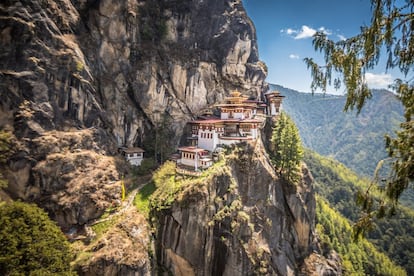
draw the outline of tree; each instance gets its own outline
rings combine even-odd
[[[161,164],[165,162],[168,158],[174,151],[175,145],[173,144],[175,139],[172,139],[175,135],[172,122],[172,117],[166,112],[161,115],[161,120],[155,124],[151,132],[144,141],[143,146],[146,152],[146,155],[149,156],[154,155],[154,160]]]
[[[0,167],[4,166],[10,154],[10,152],[11,134],[10,133],[3,130],[0,130]],[[7,187],[7,181],[4,177],[0,170],[0,188],[4,188]]]
[[[70,269],[71,253],[69,244],[58,226],[50,220],[46,213],[41,209],[34,205],[21,202],[4,203],[4,202],[0,204],[0,275],[73,275]]]
[[[286,114],[282,112],[273,129],[271,140],[271,159],[274,165],[282,176],[289,181],[297,182],[300,175],[300,163],[303,157],[303,149],[298,130],[292,119]]]
[[[385,197],[378,202],[374,202],[370,189],[376,185],[372,185],[366,192],[358,194],[359,200],[365,212],[357,224],[357,232],[363,231],[372,221],[373,216],[381,217],[387,214],[392,214],[403,191],[407,189],[414,179],[414,125],[413,121],[414,107],[414,79],[412,75],[414,59],[414,1],[371,0],[373,12],[370,25],[362,27],[360,34],[342,41],[335,42],[327,38],[326,34],[320,32],[315,35],[313,42],[315,50],[324,53],[325,66],[320,66],[311,59],[306,57],[305,62],[310,70],[313,80],[311,85],[312,91],[320,87],[325,92],[328,85],[334,84],[335,88],[339,88],[342,83],[346,86],[347,94],[347,100],[343,110],[356,108],[358,112],[363,108],[365,101],[372,96],[365,79],[365,73],[377,66],[381,56],[381,51],[385,50],[387,69],[398,69],[403,73],[407,80],[396,79],[393,86],[397,96],[401,101],[405,109],[404,114],[405,119],[395,137],[386,136],[386,146],[392,165],[392,172],[385,180]],[[375,177],[373,184],[378,182]]]

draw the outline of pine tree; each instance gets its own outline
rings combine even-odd
[[[364,213],[359,222],[357,232],[369,227],[375,216],[381,217],[387,214],[393,214],[403,191],[410,187],[414,181],[414,124],[413,120],[414,112],[414,80],[413,76],[414,54],[414,1],[371,0],[373,12],[370,25],[361,28],[361,33],[345,40],[336,42],[329,39],[326,34],[320,32],[315,35],[313,43],[315,50],[324,53],[324,65],[319,65],[311,58],[304,59],[311,72],[313,80],[311,87],[313,91],[319,87],[325,92],[328,85],[333,84],[338,89],[342,83],[346,86],[347,98],[344,110],[356,108],[358,112],[363,108],[365,101],[371,97],[371,92],[368,87],[364,74],[378,65],[380,57],[384,55],[387,62],[386,69],[398,69],[405,76],[406,80],[396,79],[393,86],[396,94],[403,104],[405,121],[400,126],[400,130],[396,132],[395,138],[386,135],[386,148],[392,161],[392,173],[386,180],[385,199],[377,204],[370,204],[373,200],[370,190],[360,195],[360,201],[364,209]]]
[[[279,174],[287,180],[296,183],[300,177],[300,163],[303,157],[303,150],[301,141],[297,127],[289,116],[283,112],[282,112],[273,130],[271,140],[271,159]]]

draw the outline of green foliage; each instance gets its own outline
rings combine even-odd
[[[412,118],[414,114],[414,87],[401,83],[397,85],[397,93],[405,108],[405,112],[404,116],[406,121],[400,124],[400,130],[396,132],[396,136],[395,138],[388,136],[386,138],[386,147],[390,157],[394,160],[393,165],[393,169],[390,176],[387,183],[386,194],[393,204],[393,205],[397,204],[399,198],[404,191],[414,179],[414,122]]]
[[[274,165],[278,170],[280,174],[288,181],[297,182],[300,177],[300,163],[303,156],[303,150],[298,130],[294,123],[286,113],[282,112],[278,119],[272,132],[270,157]]]
[[[403,105],[393,93],[386,91],[373,91],[373,97],[365,106],[358,115],[354,112],[339,112],[345,103],[345,97],[329,95],[301,93],[278,86],[274,87],[287,97],[284,102],[284,110],[290,115],[297,125],[304,145],[323,155],[331,156],[360,174],[372,177],[376,171],[377,163],[382,160],[386,161],[378,172],[378,179],[385,179],[390,171],[393,159],[387,158],[387,152],[385,148],[384,134],[394,132],[403,120]],[[400,198],[400,202],[407,206],[414,207],[414,189],[406,189]],[[406,139],[408,144],[410,139]]]
[[[345,96],[338,96],[318,94],[301,93],[276,85],[273,89],[278,90],[286,97],[283,103],[283,108],[295,122],[299,130],[301,138],[305,146],[323,155],[333,157],[361,175],[372,176],[379,161],[387,157],[387,153],[384,147],[384,134],[394,132],[403,119],[403,107],[393,93],[385,91],[373,91],[373,97],[365,106],[358,115],[354,112],[340,112],[344,105],[346,100]]]
[[[322,198],[329,202],[332,207],[353,223],[357,222],[360,216],[362,209],[356,205],[356,196],[366,191],[370,184],[368,179],[359,177],[353,172],[337,161],[319,155],[313,152],[305,150],[304,160],[310,169],[315,180],[315,190]],[[382,252],[386,254],[396,263],[404,267],[409,275],[414,275],[414,267],[412,259],[414,255],[414,238],[411,236],[414,231],[414,212],[407,208],[400,208],[394,216],[375,220],[371,220],[371,231],[367,233],[367,239]],[[377,190],[372,191],[376,198],[381,198],[381,193]],[[354,231],[356,229],[354,224]]]
[[[167,34],[167,26],[166,21],[163,14],[163,8],[158,1],[146,1],[144,5],[140,6],[141,18],[142,23],[141,31],[142,39],[148,41],[158,42],[164,38]]]
[[[151,158],[144,158],[142,161],[140,166],[136,167],[133,168],[133,173],[140,176],[149,174],[150,173],[155,169],[157,165],[155,161],[155,159],[150,157]]]
[[[156,188],[156,190],[151,198],[150,202],[151,208],[159,210],[170,207],[169,206],[173,203],[175,198],[175,194],[177,193],[180,188],[180,183],[175,180],[176,172],[176,166],[175,162],[167,161],[154,173],[152,180]]]
[[[154,174],[152,180],[154,187],[155,185],[156,190],[152,192],[153,187],[149,186],[148,188],[152,194],[149,199],[149,206],[150,210],[159,211],[170,207],[175,201],[179,202],[183,199],[183,195],[187,192],[195,193],[216,175],[228,174],[224,159],[219,161],[215,163],[209,168],[203,171],[200,176],[195,177],[187,176],[181,176],[176,174],[176,166],[175,162],[169,161],[165,162]],[[230,184],[230,189],[232,188]]]
[[[96,236],[94,239],[98,239],[99,238],[115,225],[118,221],[118,217],[117,216],[113,216],[115,217],[105,218],[101,217],[102,221],[98,222],[91,226],[92,230],[95,232]]]
[[[4,203],[0,204],[0,274],[5,275],[72,275],[70,268],[70,263],[72,256],[69,245],[65,237],[58,227],[52,222],[44,211],[34,205],[20,202]]]
[[[327,87],[333,83],[338,89],[342,83],[345,84],[347,91],[347,101],[345,105],[345,110],[356,107],[359,112],[366,101],[371,95],[367,87],[366,82],[364,78],[365,72],[377,66],[380,59],[381,50],[385,47],[387,57],[387,68],[398,68],[405,74],[409,73],[413,62],[414,43],[411,38],[413,37],[413,3],[410,1],[397,3],[401,6],[396,6],[396,1],[380,0],[373,0],[372,3],[373,12],[371,21],[371,25],[361,28],[361,33],[356,36],[341,41],[335,42],[329,39],[325,33],[319,32],[315,35],[313,43],[315,50],[323,53],[324,57],[325,65],[321,67],[310,58],[306,58],[305,61],[312,74],[313,80],[311,87],[313,91],[319,87],[325,92]]]
[[[382,49],[386,50],[387,68],[398,68],[406,77],[413,73],[414,57],[414,1],[406,1],[372,0],[372,16],[370,25],[362,28],[360,34],[344,41],[334,42],[328,39],[326,34],[320,32],[315,35],[313,43],[316,51],[323,52],[325,65],[321,67],[311,59],[304,59],[313,76],[312,89],[320,88],[326,92],[327,85],[332,83],[333,73],[338,73],[338,77],[334,77],[334,86],[339,87],[341,83],[345,84],[347,92],[347,100],[344,107],[345,110],[356,108],[359,113],[367,100],[372,96],[371,92],[368,88],[365,78],[365,72],[377,66],[380,59]],[[401,195],[414,180],[414,153],[413,149],[414,143],[414,125],[412,119],[414,112],[414,79],[410,75],[407,82],[397,79],[394,83],[394,88],[405,109],[404,114],[405,120],[395,138],[387,138],[387,148],[389,155],[393,160],[391,175],[387,179],[385,194],[391,204],[387,212],[392,212]],[[364,227],[363,221],[369,222],[373,217],[387,213],[381,210],[374,211],[369,208],[365,210],[368,215],[360,218],[361,226]],[[370,207],[369,201],[372,201],[369,189],[366,194],[364,206]]]
[[[142,213],[147,217],[148,219],[150,210],[149,205],[149,199],[156,189],[155,182],[151,181],[148,183],[141,189],[139,191],[134,199],[134,206]]]
[[[363,238],[357,243],[353,242],[352,235],[352,228],[347,220],[337,212],[330,208],[328,203],[321,198],[317,196],[317,230],[322,242],[322,248],[325,254],[333,249],[341,255],[345,272],[345,275],[404,275],[408,275],[402,268],[396,265],[384,254],[377,251],[373,245]]]
[[[7,159],[10,154],[10,152],[11,134],[10,133],[3,130],[0,130],[0,169],[6,163]],[[7,187],[7,182],[6,178],[5,180],[3,175],[0,170],[0,189],[3,188]]]
[[[150,135],[147,136],[144,141],[143,146],[146,152],[146,156],[154,155],[154,160],[161,164],[165,162],[168,158],[175,150],[175,146],[173,143],[174,139],[170,139],[175,135],[174,129],[172,127],[172,117],[166,113],[164,113],[160,121],[154,128]]]
[[[396,86],[399,97],[405,108],[404,116],[406,121],[400,124],[400,130],[396,132],[396,138],[386,135],[386,146],[392,165],[392,169],[389,175],[385,177],[381,177],[379,173],[375,174],[373,181],[368,189],[364,192],[358,195],[357,201],[364,211],[360,218],[356,224],[358,233],[364,233],[368,229],[372,228],[375,218],[381,218],[387,215],[395,215],[401,196],[414,181],[414,123],[412,119],[414,112],[414,87],[400,83]],[[376,196],[371,192],[379,185],[385,185],[381,196]],[[378,166],[380,168],[384,161],[381,161]]]

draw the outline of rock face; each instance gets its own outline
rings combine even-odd
[[[65,0],[23,1],[3,1],[0,7],[0,128],[13,132],[17,142],[6,173],[9,179],[9,192],[13,198],[36,201],[50,212],[63,227],[81,224],[98,216],[106,206],[117,199],[112,182],[120,179],[119,164],[109,157],[106,163],[92,164],[102,156],[115,156],[117,146],[134,146],[149,147],[156,128],[167,118],[173,135],[165,142],[172,147],[177,146],[185,123],[201,109],[223,99],[226,94],[236,88],[247,94],[258,96],[266,89],[264,64],[259,62],[254,28],[240,1],[227,0],[193,1],[150,1],[130,0],[126,1],[92,0],[73,1]],[[94,129],[93,141],[77,144],[69,143],[66,135],[81,136],[79,140],[87,141],[90,133],[84,129]],[[87,172],[82,169],[101,170],[98,176],[79,182]],[[96,194],[84,196],[88,192]]]
[[[157,212],[157,233],[156,237],[157,259],[160,265],[175,275],[268,275],[296,275],[303,260],[315,249],[314,234],[315,200],[311,186],[311,177],[305,166],[302,170],[303,176],[301,183],[297,186],[284,182],[276,176],[267,158],[262,145],[259,141],[255,146],[246,145],[235,150],[231,156],[226,158],[226,164],[216,169],[211,178],[198,185],[192,185],[182,190],[170,208]]]
[[[342,264],[341,266],[342,260],[336,252],[331,252],[326,258],[316,253],[313,253],[306,258],[303,265],[300,270],[299,275],[303,276],[307,275],[316,276],[328,276],[343,275]]]
[[[149,246],[149,231],[148,226],[144,217],[136,211],[135,207],[127,209],[117,224],[95,243],[89,246],[90,248],[83,254],[90,257],[83,260],[78,260],[75,268],[78,274],[82,276],[107,275],[121,275],[126,276],[147,275],[151,275],[151,266],[148,254]]]
[[[119,181],[125,172],[125,162],[117,157],[117,146],[139,146],[149,150],[153,148],[153,138],[157,129],[168,121],[172,135],[162,142],[173,147],[178,145],[185,123],[204,108],[221,101],[233,88],[257,98],[267,90],[265,65],[259,61],[254,26],[247,16],[240,0],[131,0],[121,1],[99,0],[24,0],[18,1],[4,0],[0,5],[0,128],[13,133],[13,154],[0,169],[10,182],[6,191],[10,198],[37,202],[65,229],[81,226],[100,216],[108,207],[117,204],[121,195]],[[274,173],[260,143],[254,147],[245,147],[229,160],[224,170],[200,188],[187,189],[184,194],[171,208],[157,214],[156,255],[161,266],[177,275],[250,275],[254,274],[293,275],[299,271],[299,265],[313,248],[315,204],[308,171],[303,167],[303,182],[297,187],[281,181]],[[128,275],[149,274],[149,263],[144,241],[134,234],[141,227],[133,223],[143,220],[132,215],[126,222],[121,222],[90,251],[95,257],[77,268],[81,275]]]

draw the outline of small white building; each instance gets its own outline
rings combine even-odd
[[[179,159],[177,163],[181,165],[187,166],[192,168],[196,171],[199,169],[205,169],[209,167],[213,164],[213,161],[207,150],[201,148],[190,146],[186,147],[182,147],[178,149],[181,153],[181,159]]]
[[[129,148],[126,148],[122,149],[122,153],[125,157],[125,158],[131,165],[136,166],[140,166],[144,156],[144,150],[138,147],[133,147]]]
[[[283,96],[277,91],[270,91],[265,94],[266,98],[268,102],[268,115],[271,116],[279,116],[282,109],[282,101],[285,96]]]

